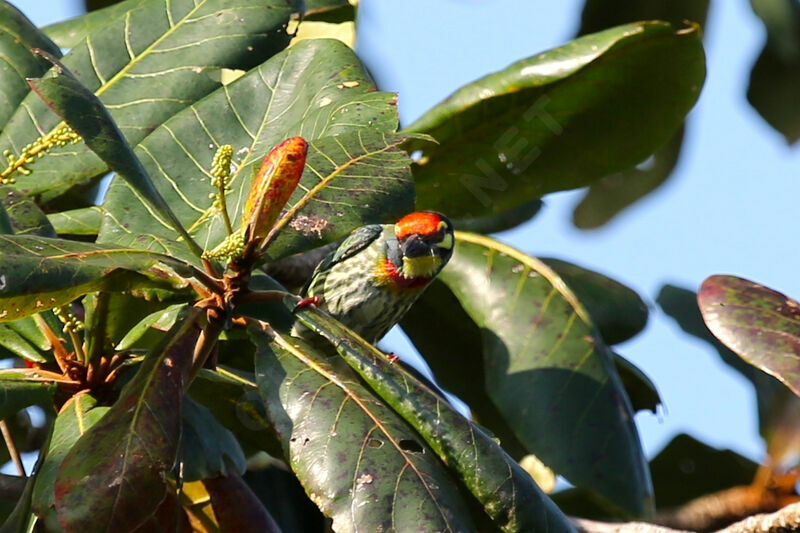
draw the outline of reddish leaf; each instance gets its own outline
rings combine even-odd
[[[246,238],[248,242],[263,239],[270,231],[300,180],[305,164],[308,145],[302,137],[292,137],[277,145],[266,157],[252,183],[243,213],[242,226],[247,231]]]
[[[167,494],[166,478],[173,466],[180,439],[181,415],[181,401],[185,382],[198,334],[195,324],[198,315],[197,310],[184,320],[179,321],[143,361],[137,374],[124,388],[120,397],[103,418],[81,437],[66,456],[59,470],[55,483],[56,505],[59,521],[65,531],[132,531],[153,515]]]
[[[704,320],[711,331],[717,338],[746,361],[781,380],[796,394],[800,397],[800,303],[779,292],[747,280],[733,276],[715,275],[704,281],[698,294],[698,303]]]

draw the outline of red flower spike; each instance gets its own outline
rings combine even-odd
[[[277,145],[266,157],[252,183],[245,205],[242,217],[242,226],[246,228],[245,238],[247,242],[259,241],[265,238],[276,222],[282,210],[299,183],[305,164],[308,145],[302,137],[292,137]]]

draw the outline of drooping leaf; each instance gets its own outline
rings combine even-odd
[[[398,528],[427,531],[475,531],[466,506],[458,492],[457,486],[422,439],[389,408],[361,384],[357,377],[341,359],[331,359],[300,340],[268,335],[257,326],[247,329],[256,347],[256,378],[270,418],[281,439],[288,462],[311,498],[333,521],[333,530],[344,532],[360,530],[374,531]]]
[[[670,139],[697,98],[705,76],[704,57],[698,28],[693,26],[676,31],[666,23],[644,22],[617,27],[582,37],[562,47],[525,59],[462,88],[406,129],[410,132],[430,134],[439,144],[410,142],[409,150],[419,149],[423,154],[413,168],[419,207],[437,209],[455,218],[477,217],[499,213],[551,192],[584,186],[599,178],[641,162]]]
[[[192,384],[189,393],[193,399],[210,410],[218,421],[235,435],[248,457],[258,451],[265,451],[271,455],[280,456],[281,450],[271,425],[266,416],[253,375],[243,376],[221,365],[214,371],[202,369]]]
[[[220,73],[221,68],[246,69],[256,65],[285,47],[289,38],[284,28],[296,8],[295,1],[277,0],[144,0],[127,5],[132,8],[125,16],[106,18],[64,57],[64,66],[78,74],[80,82],[104,102],[130,144],[135,145],[164,120],[221,86]],[[21,191],[27,194],[40,195],[45,202],[75,185],[105,172],[107,166],[80,143],[52,148],[49,153],[54,157],[44,157],[30,165],[31,176],[13,174]],[[18,156],[21,147],[56,129],[61,120],[33,95],[29,95],[17,110],[0,136],[0,153],[7,149]]]
[[[81,136],[86,145],[135,190],[157,214],[165,219],[173,231],[185,239],[186,243],[197,256],[201,255],[201,251],[188,235],[164,199],[155,188],[150,178],[106,108],[95,94],[81,84],[75,76],[61,65],[55,64],[45,77],[29,80],[32,88],[47,104],[61,116],[74,132]]]
[[[786,457],[795,457],[800,450],[800,430],[795,413],[800,413],[800,399],[778,380],[760,369],[747,363],[716,338],[707,327],[699,310],[696,291],[665,284],[660,290],[657,301],[665,313],[674,319],[683,331],[706,342],[718,352],[722,360],[740,373],[753,384],[757,399],[760,433],[767,443],[768,453],[773,460],[779,463]]]
[[[604,275],[558,259],[550,258],[539,258],[563,280],[585,308],[607,344],[616,344],[629,339],[643,330],[646,325],[648,317],[647,305],[636,292],[619,282]]]
[[[102,209],[96,206],[82,208],[48,214],[47,217],[57,234],[62,235],[96,235],[98,234],[102,218]]]
[[[14,235],[36,235],[44,237],[57,237],[55,232],[47,217],[34,201],[9,186],[0,186],[0,204],[8,215]]]
[[[697,22],[704,27],[710,0],[658,0],[643,2],[636,0],[586,0],[583,7],[578,35],[583,35],[600,31],[622,24],[646,20],[656,20],[665,21],[676,26],[680,25],[687,21]]]
[[[184,398],[182,405],[183,413],[180,456],[183,463],[183,479],[188,482],[228,475],[241,475],[246,469],[246,460],[241,448],[233,434],[219,423],[211,412],[205,407],[195,402],[190,398]]]
[[[780,380],[800,397],[800,304],[794,300],[777,291],[747,280],[733,276],[716,275],[705,279],[698,293],[698,304],[706,325],[717,338],[746,361]]]
[[[756,14],[762,21],[767,31],[767,38],[761,53],[752,68],[747,93],[747,100],[765,120],[784,137],[789,144],[794,144],[800,136],[800,112],[797,105],[796,96],[800,90],[800,5],[794,0],[751,0],[751,4]]]
[[[10,3],[3,1],[0,5],[0,55],[3,59],[0,64],[0,132],[19,104],[30,91],[26,81],[27,77],[38,77],[48,70],[50,64],[41,57],[34,54],[30,49],[35,48],[44,49],[54,55],[60,55],[59,48],[37,29],[35,25]]]
[[[408,156],[398,147],[406,138],[395,134],[397,119],[394,95],[378,92],[353,51],[333,40],[305,41],[281,53],[239,79],[169,120],[138,146],[137,151],[157,187],[183,223],[204,249],[212,249],[226,238],[226,230],[208,195],[213,192],[208,175],[216,149],[223,144],[233,145],[235,172],[231,175],[227,206],[232,219],[239,219],[256,166],[275,145],[291,136],[302,136],[310,144],[303,178],[287,206],[294,216],[287,226],[283,217],[278,223],[282,231],[267,251],[274,259],[340,238],[362,224],[393,220],[413,209],[413,194]],[[115,179],[103,204],[106,211],[98,240],[187,254],[184,245],[175,242],[176,234],[161,220],[154,220],[151,212],[124,182]],[[150,242],[136,242],[140,234],[152,235]]]
[[[32,345],[27,340],[8,324],[0,324],[0,346],[12,353],[13,355],[18,356],[30,361],[41,363],[48,360],[41,355],[37,349]]]
[[[526,222],[534,217],[540,211],[544,204],[540,199],[535,199],[529,202],[495,215],[490,215],[483,217],[459,219],[453,221],[454,226],[462,231],[477,233],[495,233],[514,228]]]
[[[45,402],[51,399],[56,389],[54,384],[45,382],[27,381],[24,374],[14,369],[0,370],[0,420],[6,419],[25,407]]]
[[[480,327],[486,387],[489,396],[521,443],[548,466],[577,486],[590,488],[629,513],[645,515],[652,507],[652,490],[646,464],[633,420],[633,410],[614,366],[610,351],[597,334],[587,312],[561,278],[542,262],[487,237],[457,232],[454,256],[439,277],[455,295],[472,320]]]
[[[10,236],[0,235],[0,257],[2,264],[0,271],[0,321],[9,321],[66,304],[84,294],[100,290],[122,291],[138,287],[150,287],[177,288],[186,283],[179,276],[191,276],[193,271],[187,270],[186,265],[165,256],[136,249],[116,249],[102,245],[32,236]]]
[[[566,518],[538,487],[528,473],[515,461],[488,435],[412,375],[391,363],[384,355],[354,333],[315,308],[305,308],[295,313],[306,326],[323,335],[334,344],[347,363],[367,382],[374,391],[412,426],[416,429],[438,456],[456,475],[481,504],[496,526],[508,532],[555,531],[572,531],[572,527]],[[296,307],[296,299],[287,298],[289,309]]]
[[[226,476],[221,476],[205,479],[203,483],[209,494],[215,517],[222,531],[249,531],[265,533],[281,533],[281,530],[275,521],[246,482],[237,473],[231,473]]]
[[[684,129],[682,126],[667,143],[641,164],[612,174],[592,183],[573,211],[572,219],[574,226],[580,229],[596,229],[607,223],[628,207],[657,189],[669,178],[678,162],[684,137]]]
[[[662,404],[661,398],[654,383],[651,380],[642,370],[626,359],[618,354],[614,353],[614,359],[615,367],[633,407],[634,411],[649,410],[656,415],[658,405]]]
[[[88,394],[79,394],[69,399],[62,408],[55,421],[47,455],[39,470],[37,477],[39,481],[34,489],[32,500],[32,506],[35,513],[39,516],[48,520],[55,520],[54,512],[55,498],[54,484],[58,470],[64,458],[76,441],[98,421],[108,411],[108,407],[97,406],[97,400]]]
[[[141,523],[154,513],[165,496],[167,490],[166,479],[173,466],[180,440],[181,401],[198,333],[196,323],[200,312],[195,310],[174,327],[143,361],[136,375],[124,388],[119,398],[102,419],[81,436],[65,457],[58,472],[55,483],[56,507],[60,524],[68,533],[72,531],[130,529]]]

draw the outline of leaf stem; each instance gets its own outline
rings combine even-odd
[[[41,315],[40,313],[32,316],[36,324],[50,344],[53,353],[60,370],[65,374],[69,366],[69,355],[65,349],[63,341],[50,327]]]
[[[84,338],[86,345],[86,351],[87,363],[94,361],[102,355],[103,343],[106,335],[109,301],[110,303],[110,293],[106,292],[100,292],[96,295],[94,307],[92,310],[90,320],[87,320],[87,327],[84,334]]]
[[[19,453],[14,442],[8,425],[5,420],[0,420],[0,433],[1,431],[10,456],[17,469],[19,475],[25,478],[26,473]]]

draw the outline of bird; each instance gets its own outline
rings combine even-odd
[[[377,343],[405,314],[416,300],[450,260],[454,247],[454,229],[450,220],[443,214],[433,211],[416,211],[402,217],[394,224],[373,224],[360,227],[352,232],[341,244],[319,263],[300,294],[302,298],[300,306],[314,305],[323,310],[373,344]],[[295,333],[300,332],[296,325]]]

